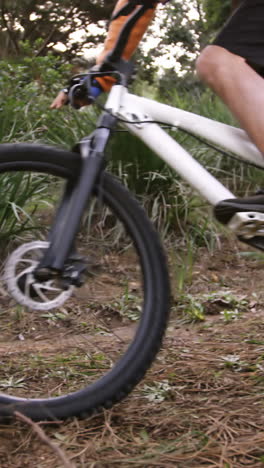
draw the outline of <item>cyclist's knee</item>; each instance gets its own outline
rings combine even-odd
[[[218,81],[222,79],[220,78],[228,72],[228,68],[230,65],[230,61],[233,55],[225,49],[221,47],[212,45],[213,46],[208,46],[203,50],[196,63],[196,70],[199,77],[209,85],[214,85]]]

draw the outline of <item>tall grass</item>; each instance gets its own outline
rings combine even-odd
[[[41,222],[35,214],[40,211],[40,205],[46,209],[49,205],[50,196],[47,191],[48,183],[48,176],[40,174],[20,173],[7,173],[0,176],[0,248],[5,247],[8,241],[20,235],[25,236],[26,231],[30,231],[41,228]]]
[[[49,104],[65,81],[65,77],[68,73],[67,67],[61,67],[54,57],[26,58],[23,63],[16,64],[3,62],[3,68],[0,80],[0,137],[2,142],[19,141],[39,142],[71,148],[80,138],[90,133],[94,128],[99,112],[96,107],[86,109],[80,113],[68,108],[58,111],[50,111]],[[187,245],[190,240],[198,245],[203,244],[211,248],[217,239],[219,227],[212,223],[210,207],[170,168],[141,142],[127,132],[117,131],[108,149],[108,168],[113,172],[137,195],[164,238],[177,235],[180,240],[185,239]],[[248,193],[252,193],[261,184],[262,172],[225,157],[188,135],[172,130],[169,132],[219,179],[239,196]],[[156,88],[138,82],[134,87],[136,91],[142,92],[153,98],[230,124],[236,123],[220,100],[200,87],[194,87],[193,91],[181,89],[177,90],[172,87],[168,94],[160,96]],[[9,178],[14,187],[7,192],[8,200],[4,199],[0,207],[0,228],[3,229],[4,219],[10,216],[13,220],[6,222],[10,227],[9,233],[17,228],[14,223],[14,209],[12,195],[22,183],[31,198],[31,184],[40,182],[39,178],[31,178],[30,184],[24,179],[19,180],[20,174],[16,178]],[[27,195],[25,190],[23,199],[19,201],[21,208],[25,207]],[[47,182],[42,177],[43,193]],[[5,181],[0,180],[0,186],[5,190]]]

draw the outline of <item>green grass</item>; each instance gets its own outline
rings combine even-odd
[[[126,132],[117,131],[108,149],[108,168],[117,175],[130,190],[135,193],[164,239],[175,235],[179,238],[183,238],[186,245],[190,242],[200,245],[207,245],[209,249],[213,248],[220,227],[212,221],[211,209],[182,179],[139,140]],[[55,59],[27,57],[22,63],[4,63],[0,84],[5,91],[0,98],[1,115],[0,136],[2,142],[17,141],[40,142],[70,148],[84,136],[92,132],[101,110],[95,107],[90,107],[78,112],[68,107],[57,111],[51,111],[48,107],[68,72],[65,67],[58,66]],[[238,196],[251,193],[261,186],[263,175],[262,171],[248,167],[231,159],[224,157],[206,145],[183,133],[172,130],[168,132],[232,191]],[[150,97],[211,118],[234,125],[236,123],[221,101],[210,92],[200,87],[194,87],[192,92],[172,87],[168,96],[160,96],[157,88],[138,82],[133,85],[136,92],[142,93]],[[13,182],[13,194],[17,193],[17,187],[23,185],[27,188],[19,200],[14,200],[11,189],[0,205],[0,227],[5,239],[18,229],[16,224],[19,219],[19,231],[26,229],[28,224],[23,222],[31,216],[26,210],[26,197],[31,198],[29,186],[19,175]],[[1,179],[0,190],[5,191],[5,184]],[[42,178],[44,194],[45,180]]]

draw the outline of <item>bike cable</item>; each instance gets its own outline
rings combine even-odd
[[[245,161],[226,151],[216,146],[204,139],[198,136],[187,130],[175,125],[169,124],[163,124],[165,123],[160,121],[154,120],[142,120],[132,121],[124,119],[118,116],[114,116],[118,121],[129,124],[133,124],[135,125],[148,123],[149,124],[159,124],[162,128],[167,129],[165,128],[175,129],[190,136],[194,138],[198,141],[204,144],[215,151],[219,152],[221,154],[247,166],[251,166],[258,169],[263,169],[259,166],[253,162]],[[101,109],[113,116],[113,113],[109,110],[104,108],[104,106],[97,102],[95,104]]]

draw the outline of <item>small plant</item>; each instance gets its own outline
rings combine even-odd
[[[60,320],[65,321],[69,320],[68,314],[67,314],[65,310],[65,313],[61,312],[57,312],[55,313],[51,312],[47,312],[43,314],[41,314],[41,317],[44,318],[48,319],[49,324],[50,323],[53,323],[58,321]]]
[[[23,388],[25,387],[24,380],[26,379],[22,378],[16,378],[12,376],[10,378],[0,381],[0,388],[4,389],[13,388]]]
[[[224,322],[229,323],[238,319],[241,314],[240,313],[238,309],[234,309],[236,310],[224,310],[220,312],[224,321]]]
[[[237,372],[242,371],[247,365],[246,363],[240,360],[240,356],[235,354],[231,355],[222,356],[221,359],[223,362],[225,367]]]
[[[212,292],[208,294],[204,294],[200,296],[200,300],[204,307],[205,313],[208,314],[220,313],[224,321],[228,323],[239,318],[248,305],[248,299],[244,296],[235,295],[229,290],[225,291],[219,290],[221,291]]]
[[[248,305],[248,300],[243,296],[236,296],[230,291],[219,291],[206,294],[199,294],[195,295],[189,294],[181,294],[177,302],[175,309],[182,311],[183,320],[193,322],[205,320],[206,315],[215,314],[220,314],[225,322],[228,323],[239,318]]]
[[[164,381],[155,382],[154,381],[152,385],[144,385],[143,389],[143,393],[145,397],[146,398],[151,402],[156,402],[158,403],[163,401],[169,397],[172,388],[167,379],[162,380]]]
[[[207,301],[211,302],[218,301],[224,304],[227,304],[234,307],[245,307],[248,303],[248,301],[245,296],[234,295],[232,291],[228,290],[224,290],[226,291],[220,291],[212,292],[208,294],[204,294],[200,296]]]
[[[128,292],[128,288],[126,288],[125,292],[121,298],[113,303],[112,306],[119,313],[121,317],[126,318],[127,318],[132,321],[138,321],[140,317],[142,309],[141,304],[140,298],[139,297]]]
[[[202,303],[199,299],[199,298],[191,294],[187,294],[185,295],[181,295],[179,301],[179,302],[176,307],[177,310],[181,310],[183,319],[186,322],[193,322],[202,321],[205,319],[204,308]]]

